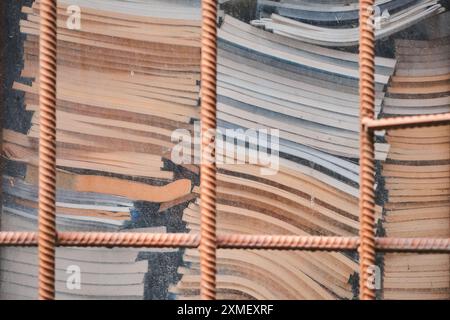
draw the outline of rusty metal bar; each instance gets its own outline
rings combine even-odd
[[[39,50],[39,133],[39,211],[38,226],[39,230],[38,237],[39,275],[39,299],[48,300],[54,299],[55,293],[55,254],[56,234],[55,211],[56,161],[56,42],[57,30],[56,21],[57,17],[56,0],[40,0],[40,27]]]
[[[450,238],[376,238],[376,249],[380,251],[387,252],[406,252],[429,253],[450,253]]]
[[[38,242],[38,232],[12,231],[2,231],[0,234],[0,246],[20,246],[18,247],[25,246],[37,246]]]
[[[58,243],[65,246],[83,246],[130,247],[170,247],[174,248],[178,247],[193,248],[197,248],[200,243],[200,235],[184,233],[164,233],[160,234],[146,233],[137,233],[115,232],[110,233],[88,232],[62,232],[58,234]]]
[[[375,300],[375,290],[368,284],[371,277],[370,268],[375,265],[375,190],[374,192],[375,178],[374,141],[373,131],[364,129],[364,124],[365,119],[374,119],[375,91],[375,85],[374,76],[375,66],[374,62],[375,58],[375,41],[373,25],[374,0],[359,0],[359,29],[360,33],[359,44],[359,88],[360,110],[360,197],[359,201],[360,221],[360,240],[359,253],[360,275],[360,300]]]
[[[437,126],[450,123],[450,113],[446,113],[444,114],[439,114],[423,115],[411,116],[377,119],[378,120],[366,118],[362,120],[366,130],[377,130],[394,129],[407,128],[418,127],[433,126]]]
[[[151,233],[111,232],[58,232],[56,245],[62,247],[146,247],[197,248],[200,244],[200,234],[172,233],[155,234]],[[273,235],[217,234],[217,247],[224,249],[262,249],[285,250],[332,251],[349,250],[356,250],[360,245],[359,237],[345,237]],[[376,249],[385,252],[410,252],[433,253],[450,253],[450,238],[375,238]],[[0,232],[0,246],[38,246],[38,234],[34,232]]]
[[[357,250],[359,242],[359,237],[342,237],[304,236],[282,235],[254,235],[232,234],[218,234],[218,244],[219,248],[230,249],[276,249],[311,250],[333,251],[344,250]]]
[[[216,130],[216,82],[217,74],[216,70],[217,64],[217,32],[216,28],[217,12],[217,7],[216,0],[202,0],[202,25],[201,48],[201,147],[200,182],[200,193],[201,235],[199,251],[200,251],[200,268],[201,272],[200,293],[202,299],[210,300],[215,299],[216,294],[216,180],[215,142]]]

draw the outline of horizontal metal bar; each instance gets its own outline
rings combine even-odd
[[[359,237],[335,237],[313,236],[302,236],[280,235],[252,235],[230,234],[219,234],[217,237],[219,248],[238,249],[280,249],[303,250],[317,250],[326,251],[349,250],[357,250],[359,242]]]
[[[389,252],[417,252],[424,253],[422,252],[437,253],[450,253],[450,238],[396,238],[382,237],[376,239],[376,248],[378,251]]]
[[[394,117],[391,118],[375,119],[366,118],[362,119],[362,123],[366,130],[380,130],[393,129],[410,128],[417,127],[436,126],[446,124],[450,124],[450,113],[443,114],[421,115],[416,116]]]
[[[90,247],[189,247],[196,248],[199,243],[200,236],[184,233],[166,233],[162,234],[150,233],[116,232],[57,232],[57,246]],[[19,246],[37,246],[37,232],[0,232],[0,245]]]
[[[64,247],[172,247],[197,248],[200,242],[200,235],[196,234],[176,233],[152,234],[154,233],[108,232],[58,232],[57,246]],[[218,234],[217,239],[218,247],[224,249],[263,249],[324,251],[357,250],[359,245],[359,237],[301,236],[279,235],[251,235],[229,234]],[[376,247],[377,251],[392,252],[450,253],[450,238],[383,238],[376,238]],[[37,232],[0,232],[0,246],[37,246]]]

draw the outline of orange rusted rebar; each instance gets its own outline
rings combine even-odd
[[[254,235],[226,234],[217,236],[219,248],[253,249],[292,249],[313,250],[335,251],[340,250],[353,250],[357,249],[359,241],[359,237],[332,237],[310,236],[273,235]]]
[[[160,234],[146,233],[138,233],[116,232],[111,233],[91,232],[62,232],[58,234],[58,243],[65,246],[88,246],[127,247],[180,247],[195,248],[199,246],[200,240],[200,235],[181,233],[164,233]]]
[[[420,127],[431,126],[437,126],[450,123],[450,113],[445,113],[443,114],[437,114],[423,115],[411,116],[397,117],[378,119],[376,120],[367,118],[363,119],[363,124],[366,129],[373,130],[397,129],[404,128]]]
[[[200,252],[200,266],[201,274],[200,291],[202,299],[210,300],[215,299],[216,293],[216,178],[215,147],[216,121],[216,87],[217,37],[216,25],[217,13],[216,0],[202,0],[202,26],[201,49],[201,147],[202,149],[200,171],[200,189],[201,237],[199,250]]]
[[[56,135],[56,27],[56,0],[41,0],[40,5],[40,24],[39,57],[40,66],[39,81],[39,127],[40,131],[39,140],[39,237],[38,235],[39,267],[39,299],[54,299],[56,226],[55,219],[55,197]]]
[[[4,232],[0,232],[0,245],[3,246],[37,246],[38,240],[38,233],[34,232],[8,231],[2,231]]]
[[[200,234],[171,233],[155,234],[151,233],[109,232],[58,232],[56,246],[71,247],[172,247],[197,248],[200,243]],[[331,251],[356,250],[359,245],[359,237],[315,236],[270,235],[217,234],[217,247],[225,249],[263,249],[286,250]],[[408,252],[431,253],[450,253],[450,238],[375,238],[376,249],[385,252]],[[38,242],[37,232],[0,232],[0,246],[36,246]]]
[[[429,253],[450,253],[450,238],[376,238],[376,249],[385,252],[406,252]]]
[[[249,235],[229,234],[219,235],[217,237],[218,248],[228,249],[267,249],[284,250],[288,249],[297,250],[322,251],[332,251],[355,250],[359,247],[360,243],[359,237],[321,236],[301,236],[279,235]],[[377,250],[388,252],[409,252],[432,253],[450,253],[450,238],[375,238],[375,246]]]
[[[360,36],[359,41],[359,78],[360,120],[360,197],[359,201],[360,219],[360,244],[359,248],[360,278],[360,300],[371,300],[375,299],[375,291],[369,282],[371,278],[370,270],[375,264],[375,194],[374,190],[375,178],[374,147],[373,130],[365,130],[363,123],[368,119],[374,119],[375,88],[374,77],[375,66],[374,63],[375,55],[374,51],[375,41],[373,25],[373,8],[374,0],[360,0],[359,23]]]

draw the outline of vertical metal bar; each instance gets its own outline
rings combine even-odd
[[[373,5],[375,0],[360,0],[359,25],[360,34],[359,45],[359,73],[360,77],[359,84],[360,112],[360,198],[359,202],[360,218],[360,243],[359,252],[360,274],[360,300],[371,300],[375,299],[375,293],[370,281],[371,276],[370,269],[375,263],[375,233],[374,229],[375,221],[375,194],[374,190],[375,176],[374,145],[373,134],[373,130],[365,130],[363,123],[365,118],[374,119],[374,113],[375,90],[374,77],[375,68],[374,63],[374,51],[375,41],[373,23],[372,19],[374,10]]]
[[[39,138],[39,226],[38,242],[39,272],[39,299],[47,300],[54,299],[55,277],[55,253],[56,235],[55,212],[55,187],[56,173],[55,169],[56,137],[56,35],[57,31],[56,22],[57,17],[56,0],[40,0],[40,26],[39,59],[40,64],[39,73],[39,127],[40,131]]]
[[[217,245],[216,234],[216,173],[215,150],[216,114],[216,80],[217,42],[217,33],[216,29],[217,11],[216,0],[202,0],[202,25],[201,48],[201,149],[200,182],[201,194],[200,192],[201,230],[201,236],[199,249],[200,253],[201,284],[201,298],[209,300],[216,298],[216,249]]]

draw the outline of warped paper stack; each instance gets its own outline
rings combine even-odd
[[[99,176],[72,176],[70,183],[65,186],[78,191],[95,191],[127,197],[134,200],[145,200],[159,202],[169,201],[189,193],[190,182],[184,180],[167,187],[176,193],[163,193],[132,180],[148,178],[164,184],[174,179],[173,172],[164,170],[162,158],[172,147],[170,136],[173,130],[180,128],[190,129],[189,119],[197,115],[199,68],[199,30],[198,12],[189,7],[157,1],[141,3],[131,3],[120,1],[58,1],[57,147],[57,165],[68,169],[87,170],[109,175],[113,174],[115,178]],[[22,78],[35,78],[29,86],[26,81],[14,83],[14,88],[25,92],[26,110],[33,111],[32,124],[26,136],[10,130],[5,131],[5,153],[10,159],[25,162],[30,166],[37,166],[38,118],[38,83],[36,79],[37,70],[39,7],[39,1],[35,1],[32,8],[24,7],[23,12],[27,13],[27,19],[21,21],[21,31],[27,35],[25,43],[25,63]],[[66,27],[67,14],[65,9],[69,3],[81,7],[81,30],[71,30]],[[162,9],[143,10],[155,6]]]
[[[263,18],[251,22],[256,26],[262,26],[266,29],[287,37],[324,46],[334,46],[338,47],[353,46],[358,45],[359,33],[357,22],[359,11],[358,1],[341,3],[334,1],[329,1],[325,4],[318,4],[314,1],[303,3],[293,0],[283,0],[279,2],[260,0],[262,7],[277,8],[279,14],[271,14],[271,18]],[[407,28],[429,17],[445,11],[438,0],[377,0],[375,4],[374,13],[376,17],[374,23],[376,39],[381,39]],[[320,23],[325,25],[315,25],[308,23],[312,20],[315,24]],[[337,25],[329,27],[330,22]]]
[[[172,179],[173,173],[161,171],[161,155],[171,148],[170,136],[172,131],[179,128],[188,128],[189,119],[197,115],[199,68],[199,27],[198,14],[187,20],[182,18],[190,17],[191,9],[183,14],[183,7],[165,7],[163,2],[155,1],[155,7],[166,9],[167,19],[159,17],[165,10],[145,10],[150,4],[144,5],[118,1],[67,1],[81,7],[81,30],[71,30],[66,28],[66,1],[58,1],[58,60],[57,91],[58,159],[62,166],[168,180]],[[25,44],[25,65],[22,77],[35,77],[37,73],[38,36],[38,0],[32,9],[25,7],[23,11],[28,14],[26,20],[21,21],[21,31],[28,35]],[[28,135],[30,141],[35,142],[38,136],[37,92],[39,84],[35,79],[31,86],[17,82],[14,88],[24,91],[27,110],[34,111],[32,125]],[[145,16],[145,12],[156,17]]]
[[[55,286],[57,299],[142,299],[144,291],[144,277],[148,270],[148,264],[147,260],[137,261],[138,253],[135,249],[67,248],[57,248],[56,253],[56,279]],[[87,231],[120,232],[125,222],[130,220],[130,213],[133,209],[133,202],[125,198],[100,194],[74,192],[65,190],[57,192],[57,230],[62,231]],[[3,248],[0,253],[0,299],[37,299],[38,277],[37,248],[14,248]],[[28,183],[19,178],[3,177],[3,194],[2,231],[37,231],[37,186]],[[132,229],[136,232],[165,232],[165,227],[157,228]],[[79,272],[79,276],[73,272]]]
[[[280,132],[279,148],[280,158],[278,172],[273,175],[261,174],[262,164],[220,164],[217,178],[218,208],[217,228],[219,232],[251,234],[337,235],[354,236],[358,234],[358,135],[358,77],[357,56],[294,41],[255,28],[226,15],[219,31],[218,85],[218,121],[221,128],[241,129],[278,128]],[[218,250],[218,299],[242,299],[350,299],[354,296],[351,281],[358,269],[357,260],[352,256],[341,253],[226,250]],[[171,292],[179,299],[199,298],[199,258],[197,250],[186,250],[184,257],[185,265],[179,268],[182,277],[179,283],[171,287]],[[384,95],[383,89],[394,69],[396,60],[377,58],[377,113]],[[183,219],[192,232],[199,232],[199,201],[185,209]],[[377,159],[386,159],[388,144],[377,143]],[[378,215],[382,209],[377,207]]]
[[[387,132],[387,139],[391,147],[386,161],[383,165],[383,174],[389,199],[385,205],[386,216],[383,225],[387,235],[391,237],[435,237],[448,238],[450,233],[450,125],[436,127],[395,130]],[[396,40],[396,53],[398,60],[398,68],[388,88],[388,97],[386,97],[384,111],[389,116],[400,115],[433,114],[450,111],[450,70],[448,56],[448,38],[429,41],[405,40]],[[384,264],[384,299],[450,299],[450,260],[448,254],[412,254],[386,254]]]
[[[122,231],[131,219],[130,212],[136,210],[133,202],[141,200],[159,203],[164,209],[183,201],[191,192],[191,180],[175,177],[173,172],[165,168],[163,160],[173,145],[170,138],[172,131],[180,128],[190,130],[189,120],[198,114],[200,39],[199,10],[190,4],[170,1],[106,1],[58,0],[57,85],[57,221],[59,230],[96,231]],[[3,182],[5,193],[2,220],[2,230],[36,230],[38,142],[39,135],[38,82],[39,1],[35,1],[32,6],[22,8],[27,17],[19,25],[26,37],[24,44],[24,67],[21,79],[14,84],[14,88],[25,93],[26,110],[32,112],[31,126],[26,135],[8,128],[4,130],[3,155],[10,160],[22,163],[27,170],[14,176],[4,176]],[[138,252],[126,249],[76,249],[62,248],[57,251],[56,298],[70,299],[103,298],[142,298],[144,291],[143,277],[148,270],[147,261],[136,261]],[[37,264],[36,249],[14,249],[1,250],[1,273],[0,295],[6,298],[37,298]],[[66,268],[72,265],[79,266],[81,273],[81,289],[71,290],[66,286]],[[66,23],[70,16],[69,4],[79,6],[81,13],[80,29],[70,29]],[[165,226],[147,232],[165,232]]]
[[[227,15],[218,32],[219,40],[218,109],[218,119],[223,123],[246,128],[264,127],[280,129],[280,151],[295,156],[299,145],[334,155],[350,158],[357,158],[359,145],[358,62],[358,55],[306,44],[260,30]],[[375,79],[376,83],[376,116],[379,112],[384,95],[383,88],[388,81],[395,67],[395,59],[377,58]],[[388,144],[376,143],[376,158],[384,161],[388,148]]]

